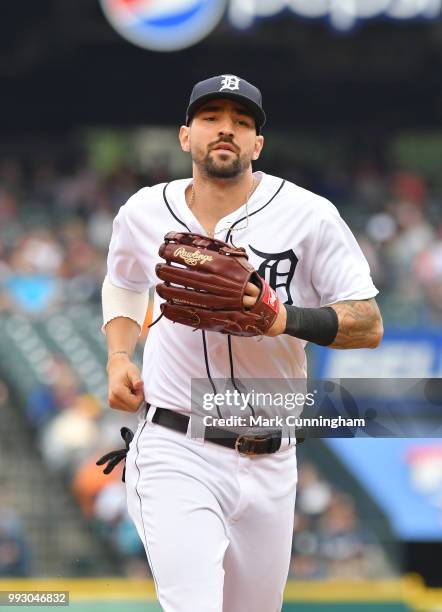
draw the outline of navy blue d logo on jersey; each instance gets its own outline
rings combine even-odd
[[[290,291],[290,285],[292,281],[298,260],[295,254],[291,249],[280,253],[266,253],[258,250],[249,245],[249,247],[253,253],[262,259],[260,265],[256,267],[258,274],[265,279],[274,290],[278,290],[278,294],[282,302],[288,305],[293,305],[293,300]],[[281,295],[281,289],[283,292]]]
[[[100,0],[104,12],[110,23],[123,37],[137,45],[146,48],[159,51],[173,51],[189,47],[207,36],[220,21],[226,6],[226,0]]]

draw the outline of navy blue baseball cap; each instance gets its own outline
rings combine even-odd
[[[249,110],[255,119],[256,127],[256,132],[259,134],[266,121],[266,116],[262,106],[262,95],[259,89],[250,83],[243,79],[234,75],[226,74],[207,79],[199,82],[195,85],[192,91],[186,115],[186,125],[188,126],[197,110],[208,100],[216,98],[225,98],[237,100]]]

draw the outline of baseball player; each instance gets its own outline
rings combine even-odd
[[[295,439],[276,431],[270,436],[244,437],[231,432],[225,437],[211,437],[209,426],[202,438],[195,438],[190,432],[191,380],[197,379],[242,381],[252,378],[300,379],[307,377],[305,347],[308,341],[338,349],[375,348],[384,333],[368,265],[349,228],[329,201],[281,178],[252,170],[252,162],[258,159],[265,141],[261,133],[266,118],[259,89],[235,75],[222,75],[198,82],[193,89],[184,125],[178,130],[181,147],[192,158],[192,178],[143,188],[129,199],[115,217],[103,290],[104,329],[108,344],[109,403],[112,408],[138,413],[139,425],[133,439],[127,438],[126,483],[129,512],[143,542],[160,603],[165,612],[275,612],[281,609],[291,552],[297,472]],[[153,317],[165,315],[151,328],[145,347],[142,372],[130,361],[146,312],[149,288],[158,286]],[[240,285],[241,303],[235,302]],[[209,265],[206,276],[197,276]],[[211,310],[209,300],[218,305]]]

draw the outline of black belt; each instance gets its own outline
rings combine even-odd
[[[205,431],[204,438],[212,443],[236,450],[241,455],[253,456],[254,455],[271,454],[277,452],[281,445],[282,432],[280,430],[273,432],[255,435],[234,433],[230,431],[215,427],[206,427]],[[161,408],[157,408],[151,422],[182,433],[187,434],[190,418],[182,414],[169,409]],[[146,414],[150,407],[148,403]]]

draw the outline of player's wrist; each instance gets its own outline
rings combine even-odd
[[[107,361],[107,367],[109,367],[109,365],[115,361],[126,361],[130,362],[130,355],[128,351],[124,350],[117,350],[110,353],[109,353]]]
[[[287,312],[284,304],[279,303],[279,311],[274,323],[266,335],[272,337],[274,337],[285,333],[287,322]]]
[[[285,333],[304,340],[315,343],[322,346],[328,346],[333,343],[338,332],[339,324],[337,315],[334,309],[330,307],[312,308],[305,308],[288,305],[286,308],[287,317]]]

